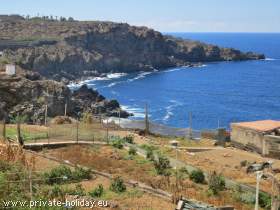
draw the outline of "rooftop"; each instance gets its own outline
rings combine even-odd
[[[235,126],[242,127],[255,130],[261,132],[266,132],[274,130],[280,128],[280,121],[270,120],[262,120],[262,121],[244,122],[237,123],[233,123],[230,125]]]

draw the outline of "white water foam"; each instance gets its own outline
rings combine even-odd
[[[168,101],[172,104],[166,107],[166,114],[163,118],[163,121],[168,121],[174,114],[174,112],[173,112],[176,107],[183,105],[181,102],[174,100],[172,100]]]
[[[172,72],[180,70],[183,70],[180,68],[173,68],[175,69],[171,69],[163,71],[164,72]]]
[[[197,67],[200,68],[207,67],[207,65],[205,64],[202,65]]]
[[[144,78],[148,75],[152,73],[153,72],[142,72],[135,77],[131,79],[128,79],[128,82],[130,82]]]
[[[127,75],[127,73],[110,73],[112,74],[108,74],[106,77],[109,79],[116,79]]]
[[[268,61],[274,61],[278,59],[270,58],[266,58],[263,60]]]
[[[132,107],[130,106],[121,105],[121,109],[122,109],[130,113],[133,113],[134,116],[132,117],[141,118],[145,118],[145,116],[144,109]]]
[[[111,83],[105,87],[112,87],[116,85],[117,84],[119,83],[116,82],[112,82],[114,83]]]

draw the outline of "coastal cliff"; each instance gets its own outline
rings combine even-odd
[[[13,19],[6,18],[0,21],[0,49],[3,50],[3,59],[10,62],[14,62],[25,69],[35,71],[39,73],[46,78],[65,81],[80,79],[84,77],[99,76],[107,73],[124,72],[129,73],[131,72],[159,70],[179,66],[186,66],[201,62],[224,61],[236,61],[258,59],[263,59],[265,55],[260,55],[252,53],[244,53],[238,50],[228,48],[224,48],[195,41],[185,40],[163,35],[159,32],[153,30],[146,27],[135,27],[124,23],[120,23],[93,21],[61,21],[37,19],[28,20],[23,18],[19,18]]]

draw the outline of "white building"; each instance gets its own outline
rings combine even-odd
[[[6,67],[6,75],[10,75],[11,76],[16,74],[16,66],[12,64],[7,64]]]

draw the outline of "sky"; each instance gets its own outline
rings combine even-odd
[[[105,20],[117,22],[123,22],[139,26],[147,26],[162,32],[280,32],[280,0],[0,0],[0,14],[16,14],[37,16],[37,14],[42,15],[47,15],[71,17],[80,20]]]

